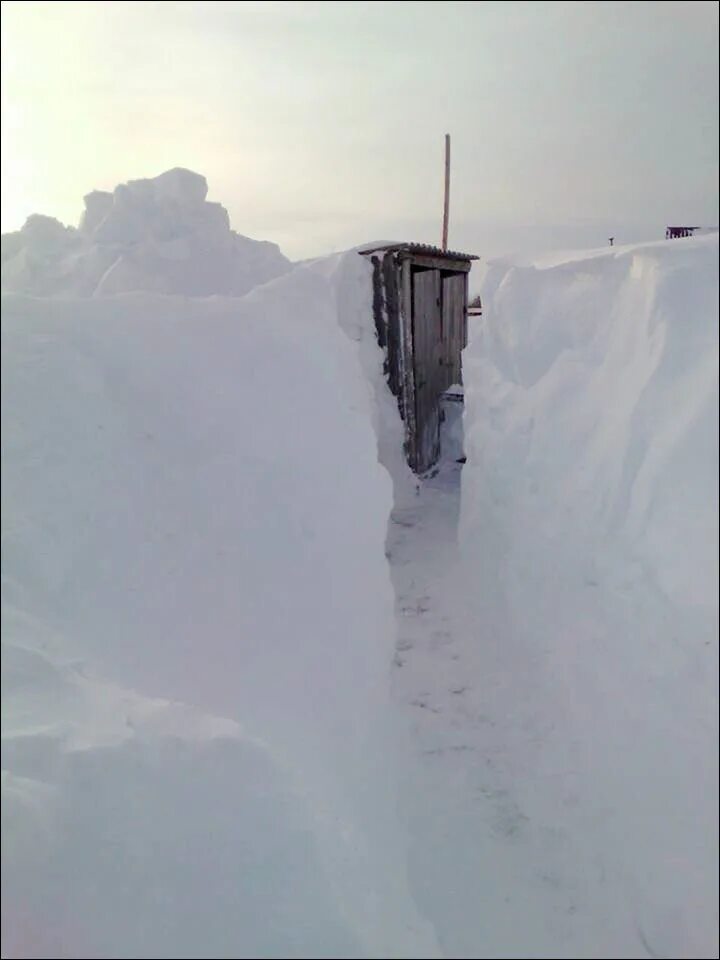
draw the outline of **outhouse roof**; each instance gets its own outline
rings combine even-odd
[[[443,249],[433,245],[408,242],[387,243],[380,246],[358,251],[362,255],[368,255],[379,251],[405,253],[412,255],[434,257],[456,260],[470,261],[480,259],[476,255]]]

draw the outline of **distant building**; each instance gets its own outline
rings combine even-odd
[[[695,226],[693,227],[684,227],[670,226],[666,228],[666,239],[690,237],[700,228]]]

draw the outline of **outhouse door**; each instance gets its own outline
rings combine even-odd
[[[438,460],[440,449],[440,396],[451,386],[461,382],[461,352],[465,344],[465,274],[439,269],[412,267],[412,317],[415,429],[414,450],[410,450],[412,464],[417,473],[423,473]]]
[[[439,395],[442,391],[440,385],[443,378],[443,363],[444,347],[442,339],[441,284],[441,272],[436,269],[413,268],[413,354],[415,397],[416,448],[415,455],[417,472],[424,472],[437,460],[439,453],[439,432],[440,422]]]

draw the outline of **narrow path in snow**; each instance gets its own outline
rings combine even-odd
[[[420,910],[434,923],[442,949],[449,958],[492,957],[644,957],[658,955],[623,897],[593,833],[594,806],[585,802],[582,781],[568,760],[565,770],[543,762],[544,739],[552,734],[552,708],[539,714],[533,704],[534,664],[505,649],[505,638],[491,636],[469,606],[457,541],[462,469],[452,443],[435,475],[418,483],[414,504],[393,510],[388,528],[387,551],[396,598],[398,629],[393,692],[411,727],[415,754],[401,792],[411,833],[410,880]]]

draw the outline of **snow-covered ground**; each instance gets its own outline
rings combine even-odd
[[[394,511],[387,541],[400,621],[395,692],[415,726],[418,765],[408,776],[406,795],[415,838],[410,871],[421,910],[434,921],[445,954],[454,957],[717,957],[718,451],[717,237],[586,254],[537,266],[490,265],[483,285],[484,317],[476,322],[464,362],[467,463],[460,474],[453,456],[420,487],[415,507]]]
[[[433,477],[413,479],[402,458],[400,417],[382,379],[366,261],[354,252],[296,266],[256,251],[271,273],[257,272],[230,234],[202,233],[199,221],[218,220],[196,175],[177,171],[90,200],[78,237],[35,222],[3,248],[3,354],[3,957],[717,957],[717,236],[485,268],[483,304],[464,362],[466,405],[447,401],[442,463]],[[233,253],[214,261],[208,235]]]

